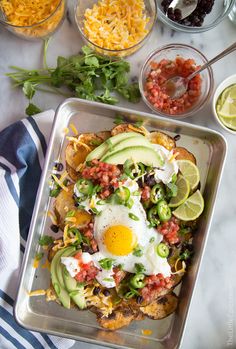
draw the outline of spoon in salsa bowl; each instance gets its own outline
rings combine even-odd
[[[183,96],[186,92],[188,88],[188,85],[191,79],[192,79],[201,72],[222,58],[235,50],[236,50],[236,43],[234,43],[226,49],[202,66],[187,77],[185,78],[180,76],[176,76],[172,77],[166,81],[163,85],[164,88],[167,95],[172,99],[177,99]]]

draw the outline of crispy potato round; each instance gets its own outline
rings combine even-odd
[[[111,131],[111,135],[114,136],[120,133],[135,132],[139,133],[143,135],[145,135],[149,132],[143,127],[138,127],[131,124],[127,124],[126,123],[115,126]]]
[[[140,311],[147,316],[152,319],[159,320],[157,319],[162,319],[168,316],[176,310],[178,303],[178,298],[173,292],[159,298],[145,307],[140,307]]]
[[[82,143],[80,144],[74,144],[71,140],[68,144],[66,148],[65,154],[66,164],[70,166],[73,170],[77,172],[77,170],[78,166],[84,162],[88,154],[99,145],[103,142],[103,139],[95,134],[96,133],[85,133],[80,135],[79,134],[78,140]]]
[[[67,162],[66,164],[66,170],[70,178],[71,179],[75,182],[77,181],[79,177],[79,173],[74,170]]]
[[[161,145],[166,148],[166,149],[170,151],[171,150],[176,147],[176,143],[174,139],[170,136],[162,132],[156,131],[152,132],[151,132],[149,136],[149,139],[152,143]]]
[[[99,131],[101,132],[97,132],[97,136],[101,138],[103,142],[109,138],[111,137],[111,131]]]
[[[68,211],[75,211],[74,217],[76,218],[76,221],[72,223],[75,227],[80,228],[81,228],[87,225],[91,220],[91,215],[85,211],[77,208],[74,203],[73,196],[73,189],[74,185],[73,184],[69,186],[68,187],[68,191],[62,190],[56,198],[55,200],[54,207],[55,213],[57,217],[60,228],[63,230],[65,225],[65,221],[66,215]],[[70,224],[69,221],[68,224]]]
[[[175,154],[178,153],[178,155],[174,158],[177,160],[188,160],[194,163],[195,165],[197,161],[196,160],[195,156],[193,154],[183,147],[177,147],[173,149],[173,153]]]
[[[122,306],[117,307],[108,317],[103,317],[99,316],[98,315],[97,320],[100,326],[106,329],[111,330],[116,330],[125,326],[128,326],[134,319],[134,315],[131,309],[127,306],[122,305]]]

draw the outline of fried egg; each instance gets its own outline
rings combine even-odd
[[[140,201],[141,197],[138,193],[139,186],[134,180],[128,179],[121,185],[130,189],[131,198],[134,200],[131,209],[124,205],[120,205],[113,203],[105,203],[102,205],[97,205],[97,201],[94,197],[91,201],[81,202],[87,211],[91,210],[91,202],[93,207],[99,210],[100,214],[94,217],[94,237],[97,242],[100,251],[90,256],[94,264],[100,270],[96,277],[97,281],[105,287],[110,288],[115,286],[112,268],[115,266],[122,265],[123,270],[132,273],[136,273],[136,264],[142,264],[145,269],[143,274],[150,275],[162,273],[164,277],[170,276],[171,270],[166,258],[160,257],[156,252],[156,246],[162,241],[163,237],[156,229],[149,227],[149,223],[147,220],[146,213]],[[110,270],[104,270],[98,262],[106,258],[112,259],[112,265]]]

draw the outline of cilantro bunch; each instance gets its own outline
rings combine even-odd
[[[120,101],[110,93],[115,92],[132,102],[138,102],[140,98],[139,88],[137,83],[129,83],[129,79],[128,74],[130,70],[129,63],[121,59],[112,60],[108,57],[106,57],[96,54],[93,50],[84,45],[80,54],[67,58],[59,56],[57,59],[57,64],[56,68],[47,68],[36,70],[28,70],[13,66],[11,67],[15,72],[5,74],[15,82],[14,86],[22,87],[24,95],[29,99],[29,104],[26,110],[26,115],[32,115],[41,111],[31,101],[36,91],[39,90],[46,92],[62,94],[67,97],[72,96],[93,101],[98,101],[103,103],[112,104],[118,103]],[[66,94],[62,88],[65,88],[71,92]]]

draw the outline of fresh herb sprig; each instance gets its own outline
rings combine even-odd
[[[128,83],[128,74],[130,70],[130,64],[122,59],[111,60],[111,59],[97,54],[87,46],[82,46],[82,52],[77,55],[66,58],[59,56],[57,59],[57,64],[56,68],[49,68],[46,63],[46,54],[48,42],[46,40],[44,52],[44,68],[37,70],[29,70],[14,66],[9,67],[15,72],[5,74],[14,81],[14,87],[22,87],[23,92],[30,102],[26,110],[27,115],[33,115],[41,110],[31,102],[36,91],[41,91],[59,94],[68,97],[73,96],[88,100],[111,104],[116,104],[119,100],[110,93],[115,92],[132,102],[138,102],[140,98],[138,83]],[[62,89],[65,88],[71,92],[69,93]]]

